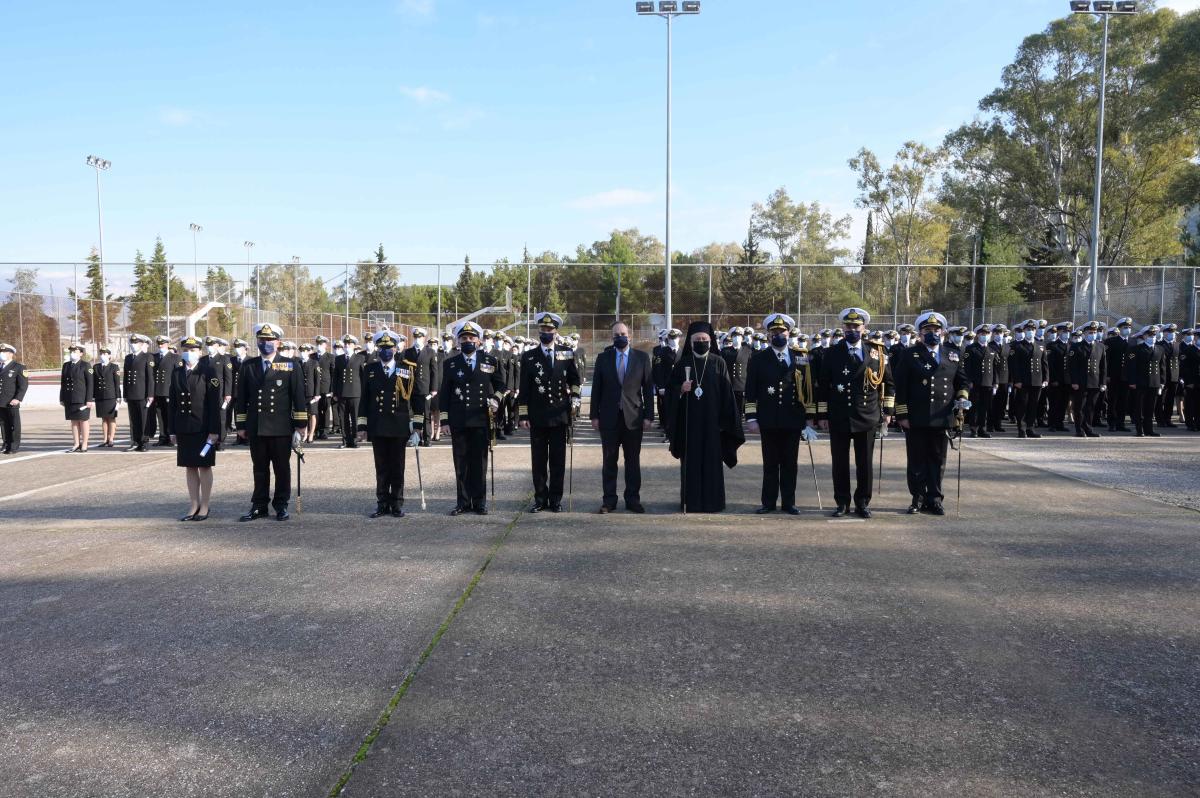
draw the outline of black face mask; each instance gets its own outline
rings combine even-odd
[[[845,331],[844,336],[846,341],[851,344],[857,344],[861,339],[862,334],[860,330],[853,329]]]
[[[256,343],[261,355],[272,355],[276,350],[276,345],[274,341],[266,340],[261,340]]]
[[[629,343],[629,338],[626,336],[614,336],[613,341],[615,347],[620,350],[623,350],[627,348]]]
[[[463,354],[469,356],[475,353],[477,346],[476,342],[469,341],[460,343],[460,349]]]
[[[695,354],[703,356],[707,354],[709,350],[710,344],[708,341],[698,341],[692,343],[692,350]]]
[[[539,340],[544,345],[549,345],[554,343],[556,337],[556,333],[549,331],[544,331],[539,333]]]
[[[776,348],[782,349],[788,345],[788,336],[784,334],[777,334],[771,336],[771,344]]]
[[[938,333],[933,331],[928,331],[923,333],[923,339],[927,346],[932,347],[939,345],[941,339]]]
[[[378,349],[381,362],[390,362],[394,359],[395,350],[393,347],[382,347]]]

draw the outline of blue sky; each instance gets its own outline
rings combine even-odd
[[[68,261],[82,258],[97,239],[94,179],[83,158],[94,151],[115,164],[103,177],[106,260],[127,261],[161,234],[173,260],[192,259],[191,222],[201,223],[199,260],[245,262],[244,239],[255,240],[254,259],[341,262],[367,256],[380,240],[396,261],[485,262],[529,249],[567,251],[629,225],[662,236],[665,22],[635,16],[632,0],[509,1],[390,0],[348,3],[5,3],[0,22],[0,101],[5,109],[0,145],[7,156],[0,177],[0,261]],[[690,250],[713,240],[742,240],[751,204],[784,184],[796,200],[819,200],[837,213],[854,213],[856,241],[866,216],[854,209],[855,184],[845,161],[864,145],[887,157],[907,138],[933,143],[971,115],[1023,38],[1064,13],[1067,0],[860,2],[852,3],[704,0],[702,15],[675,22],[673,249]],[[62,279],[70,270],[45,268],[45,279]]]

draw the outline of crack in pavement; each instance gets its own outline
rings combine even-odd
[[[468,600],[489,566],[524,514],[532,495],[531,490],[523,499],[521,508],[505,527],[489,550],[484,560],[460,595],[448,614],[435,631],[429,642],[415,661],[408,669],[403,680],[371,729],[364,738],[352,760],[329,793],[329,798],[338,798],[343,792],[357,768],[368,756],[372,746],[389,722],[393,713],[415,680],[422,667],[432,654]]]

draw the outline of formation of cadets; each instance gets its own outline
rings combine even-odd
[[[202,475],[189,520],[207,518],[206,470],[227,441],[250,448],[254,485],[247,522],[270,514],[286,521],[291,497],[290,453],[310,441],[336,438],[341,449],[372,443],[377,481],[375,516],[403,516],[406,452],[450,435],[457,486],[454,514],[487,514],[486,470],[489,449],[520,427],[529,431],[535,512],[563,510],[565,454],[579,413],[587,359],[577,334],[561,334],[562,318],[549,312],[537,318],[538,338],[510,337],[466,321],[440,339],[415,326],[411,341],[390,329],[332,342],[323,335],[297,346],[274,324],[255,326],[253,355],[244,339],[171,340],[135,334],[121,366],[101,347],[97,364],[84,359],[84,347],[71,345],[60,376],[60,401],[73,432],[72,452],[88,451],[92,411],[102,420],[102,447],[114,446],[119,405],[126,404],[131,451],[176,446],[179,464]],[[867,311],[849,307],[840,314],[841,327],[807,335],[785,314],[770,314],[759,331],[736,326],[718,338],[722,380],[746,429],[761,436],[763,470],[760,515],[778,510],[795,515],[801,443],[811,446],[818,429],[829,436],[836,516],[871,517],[874,448],[892,429],[904,432],[911,513],[944,514],[942,484],[948,445],[957,434],[988,439],[1014,425],[1017,438],[1041,438],[1043,430],[1100,438],[1099,429],[1157,438],[1156,427],[1174,427],[1178,404],[1182,427],[1200,433],[1200,332],[1171,324],[1138,326],[1128,317],[1109,328],[1095,320],[1078,326],[1032,319],[1011,325],[952,326],[934,310],[894,330],[871,330]],[[664,329],[649,355],[646,406],[630,417],[656,419],[669,440],[681,395],[693,384],[677,373],[684,348],[690,363],[708,347],[692,352],[679,329]],[[20,408],[29,383],[14,347],[0,343],[0,427],[5,455],[20,450]],[[624,329],[613,337],[622,354],[631,350]],[[610,357],[624,380],[627,355]]]

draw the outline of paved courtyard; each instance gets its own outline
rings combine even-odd
[[[1195,795],[1200,786],[1200,436],[1175,432],[1155,441],[1126,438],[967,441],[962,460],[962,516],[955,519],[954,459],[947,475],[947,518],[904,516],[903,439],[888,438],[874,520],[831,520],[819,511],[803,449],[799,517],[754,515],[761,472],[757,438],[751,438],[727,479],[730,509],[715,517],[677,514],[677,465],[651,434],[644,457],[646,515],[598,515],[600,449],[585,429],[575,450],[575,513],[527,515],[529,453],[523,437],[497,447],[493,514],[450,519],[454,482],[447,444],[420,451],[428,509],[422,512],[411,451],[406,519],[371,519],[373,475],[369,451],[313,447],[304,466],[303,510],[289,522],[235,522],[248,505],[249,455],[240,449],[219,454],[212,519],[202,524],[176,522],[188,507],[173,452],[62,454],[69,436],[56,411],[30,409],[23,452],[0,462],[0,775],[7,795],[38,796],[613,795],[977,795],[994,796]],[[825,509],[832,503],[827,442],[813,447]]]

